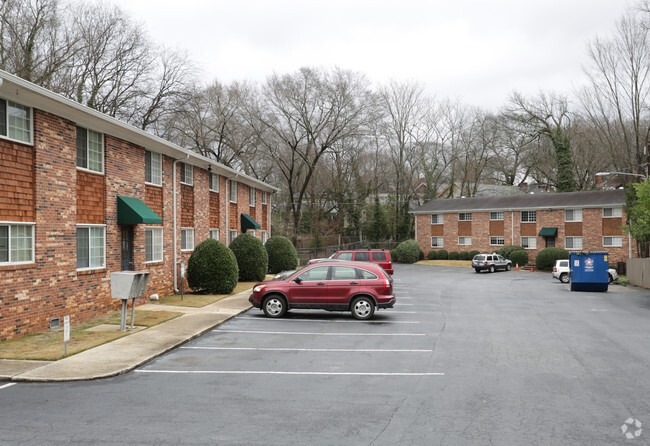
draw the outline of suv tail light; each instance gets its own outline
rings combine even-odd
[[[554,267],[553,271],[556,272],[557,272],[557,267]]]
[[[384,278],[384,289],[389,290],[387,289],[391,289],[392,286],[389,280],[390,279]]]

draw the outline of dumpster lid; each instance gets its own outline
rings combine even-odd
[[[131,197],[117,196],[117,224],[162,224],[162,219],[145,204],[137,198]]]
[[[547,237],[557,237],[558,232],[558,228],[556,227],[545,227],[540,230],[538,236]]]

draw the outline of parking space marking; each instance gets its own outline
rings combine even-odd
[[[247,347],[205,347],[195,346],[197,347],[188,346],[186,347],[180,347],[180,349],[209,350],[248,351],[267,351],[310,352],[359,352],[382,353],[397,353],[401,352],[410,353],[430,353],[434,350],[418,349],[365,349],[339,348],[341,349],[333,348],[328,349],[318,348],[269,348]]]
[[[419,321],[394,321],[372,320],[367,321],[351,320],[313,319],[287,318],[283,318],[282,321],[314,322],[331,323],[360,323],[399,324],[419,324]],[[239,320],[245,320],[268,321],[274,321],[274,318],[260,317],[249,317],[241,316],[236,319]]]
[[[261,375],[297,375],[312,376],[316,375],[335,376],[402,376],[406,377],[431,376],[444,376],[444,372],[310,372],[288,371],[239,371],[217,370],[194,371],[172,370],[160,370],[136,369],[135,372],[146,373],[175,374],[238,374]]]
[[[296,335],[321,336],[427,336],[427,333],[339,333],[329,332],[325,333],[321,332],[293,332],[271,331],[240,330],[216,329],[212,332],[233,333],[267,334]]]
[[[391,310],[390,313],[401,314],[418,314],[418,312],[414,311],[407,311]]]
[[[15,385],[17,383],[10,383],[0,386],[0,390],[7,388],[8,388]]]

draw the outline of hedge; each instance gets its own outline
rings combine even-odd
[[[429,260],[433,260],[437,259],[437,251],[432,250],[427,253],[427,259]]]
[[[545,248],[539,251],[535,259],[535,265],[537,269],[542,270],[550,271],[555,266],[556,260],[569,258],[569,253],[567,250],[560,248]]]
[[[449,260],[458,260],[459,258],[459,253],[455,251],[450,251],[448,255]]]
[[[261,241],[254,236],[248,233],[242,233],[231,242],[229,247],[233,252],[237,260],[239,271],[239,281],[263,281],[268,271],[268,254]]]
[[[420,248],[418,243],[414,240],[406,240],[398,245],[395,250],[397,262],[402,263],[406,263],[411,264],[416,262],[419,258]]]
[[[510,258],[511,253],[517,251],[523,250],[525,249],[521,246],[517,245],[505,245],[495,252],[498,254],[508,259],[512,260],[511,256]]]
[[[437,258],[441,260],[447,260],[448,258],[448,251],[447,251],[443,249],[441,250],[439,250],[438,253]]]
[[[226,246],[214,239],[207,239],[196,246],[189,259],[187,270],[187,281],[190,288],[196,291],[214,294],[228,294],[232,292],[237,284],[238,280],[239,272],[237,261],[233,252]]]
[[[529,260],[528,252],[524,250],[517,250],[515,251],[511,251],[509,259],[513,262],[513,266],[518,265],[522,267],[527,264],[528,264]]]
[[[281,236],[273,236],[269,238],[264,246],[268,255],[268,272],[274,274],[284,271],[287,271],[296,269],[298,264],[298,254],[293,244],[288,238]]]

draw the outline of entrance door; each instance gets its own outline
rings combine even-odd
[[[551,237],[546,237],[545,240],[546,240],[545,247],[548,248],[555,247],[555,238]]]
[[[133,259],[133,226],[129,225],[121,226],[121,271],[127,270],[131,271],[134,270]]]

